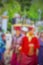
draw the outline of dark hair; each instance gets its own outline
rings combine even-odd
[[[6,34],[2,34],[2,37],[6,36],[4,35]]]

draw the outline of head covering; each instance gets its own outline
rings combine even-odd
[[[25,32],[28,32],[28,28],[26,27],[22,27],[21,30]]]
[[[16,24],[13,26],[14,30],[21,30],[22,25],[20,24]]]
[[[31,26],[29,26],[29,31],[30,31],[36,27],[33,25]]]
[[[19,26],[14,27],[15,30],[21,30],[21,27]]]

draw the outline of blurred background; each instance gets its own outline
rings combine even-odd
[[[0,0],[0,28],[1,26],[4,32],[11,31],[12,29],[12,25],[14,25],[16,23],[22,23],[33,24],[37,27],[38,27],[39,32],[42,28],[43,30],[43,0]]]
[[[39,36],[39,32],[43,31],[43,0],[0,0],[0,34],[4,32],[6,36],[6,50],[7,50],[4,57],[5,57],[5,65],[8,65],[9,63],[9,59],[10,61],[11,54],[7,54],[9,49],[12,42],[12,38],[14,33],[15,33],[14,26],[16,24],[20,24],[24,25],[25,23],[25,26],[31,25],[35,25],[35,33],[38,37]],[[6,60],[7,58],[7,62]],[[2,29],[2,30],[1,31],[1,29]],[[2,50],[2,49],[1,48],[1,50]],[[0,55],[0,57],[1,57],[1,56]]]

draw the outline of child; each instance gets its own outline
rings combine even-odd
[[[5,46],[5,42],[6,44],[5,39],[5,35],[3,33],[0,37],[0,65],[4,65],[4,58]]]

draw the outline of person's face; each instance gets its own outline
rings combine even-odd
[[[3,36],[2,39],[5,40],[6,38],[6,36]]]
[[[43,32],[39,35],[42,37],[43,37]]]
[[[27,32],[23,31],[22,32],[25,36]]]
[[[30,32],[30,34],[34,34],[35,29],[32,29]]]
[[[20,30],[16,30],[16,35],[20,35],[21,31]]]

